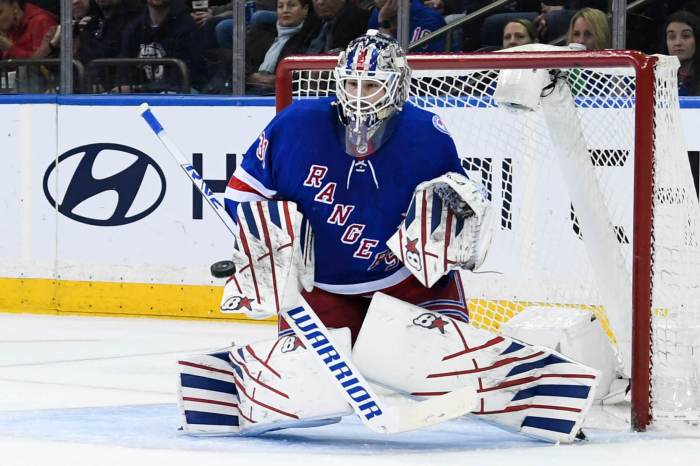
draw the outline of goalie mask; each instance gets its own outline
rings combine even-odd
[[[408,96],[411,71],[407,63],[405,54],[394,38],[370,29],[366,34],[352,41],[344,52],[341,52],[334,74],[341,119],[345,126],[346,149],[349,154],[357,156],[365,156],[374,152],[391,133],[387,123],[396,112],[400,111]]]

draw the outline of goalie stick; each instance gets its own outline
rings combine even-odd
[[[237,228],[232,219],[225,210],[224,205],[219,202],[214,193],[206,183],[204,179],[194,168],[184,155],[169,137],[162,125],[152,112],[147,103],[142,103],[138,109],[139,114],[148,125],[169,153],[175,160],[207,202],[232,235],[237,239],[236,232]],[[234,256],[243,260],[247,260],[238,250],[234,249]]]
[[[459,417],[471,411],[477,402],[476,388],[472,386],[466,387],[422,401],[411,401],[401,405],[396,405],[378,396],[352,362],[333,341],[326,327],[298,291],[292,300],[294,304],[281,306],[280,312],[284,318],[334,383],[339,391],[365,425],[372,430],[379,433],[398,433],[426,427]],[[200,175],[186,159],[182,153],[170,139],[162,126],[150,109],[146,102],[139,106],[139,115],[143,118],[171,155],[177,162],[232,234],[236,237],[236,226]]]

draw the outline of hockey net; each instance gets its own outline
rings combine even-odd
[[[481,180],[500,214],[500,224],[487,258],[479,274],[463,273],[472,324],[498,332],[501,325],[530,305],[551,307],[553,312],[566,312],[566,308],[584,309],[597,316],[623,360],[622,373],[631,377],[631,424],[642,430],[654,420],[700,420],[700,247],[698,198],[692,178],[682,135],[676,80],[677,61],[672,57],[648,56],[635,52],[579,52],[563,51],[441,55],[419,55],[408,57],[413,69],[410,102],[440,115],[452,136],[469,177]],[[493,98],[499,74],[502,69],[557,69],[567,84],[568,101],[532,111],[516,111],[497,104]],[[284,60],[278,69],[277,94],[278,110],[296,99],[333,95],[332,71],[336,57],[303,56]]]

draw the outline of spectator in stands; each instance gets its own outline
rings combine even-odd
[[[464,14],[464,6],[462,0],[425,0],[423,3],[427,6],[434,9],[439,13],[444,16],[455,14]]]
[[[129,24],[123,33],[120,56],[126,58],[176,58],[181,60],[187,65],[192,86],[199,89],[205,79],[203,68],[201,43],[191,39],[197,25],[182,4],[178,4],[170,0],[146,0],[146,5],[142,14]],[[142,68],[145,80],[139,88],[133,89],[123,83],[118,90],[123,91],[172,91],[179,88],[179,80],[174,67],[144,65]]]
[[[366,32],[370,12],[357,6],[349,0],[313,0],[313,9],[321,20],[321,25],[307,49],[307,53],[324,53],[343,49],[354,39],[362,35]]]
[[[216,32],[218,26],[223,22],[229,23],[228,31],[228,40],[227,44],[229,49],[232,35],[232,2],[221,5],[210,5],[206,10],[198,9],[192,11],[191,15],[200,33],[201,40],[203,40],[206,49],[222,47],[219,44]]]
[[[116,58],[120,56],[122,39],[122,35],[128,24],[136,19],[140,13],[134,3],[127,0],[90,0],[95,4],[80,21],[74,31],[74,54],[86,68],[94,59],[101,59]],[[108,68],[101,68],[95,70],[91,78],[95,84],[91,92],[99,92],[111,89],[114,85],[114,77],[108,73]],[[52,49],[55,47],[52,40]]]
[[[424,4],[429,7],[434,9],[443,16],[444,20],[448,24],[461,19],[465,16],[465,6],[470,1],[454,0],[424,0]],[[464,26],[458,26],[453,28],[444,36],[451,41],[449,51],[462,51],[464,32]]]
[[[224,48],[232,48],[233,29],[232,12],[232,2],[211,10],[213,16],[212,21],[216,22],[215,27],[215,35],[219,47]],[[277,2],[274,0],[255,0],[255,10],[252,14],[248,26],[255,27],[262,24],[275,25],[277,18],[276,12]]]
[[[591,8],[583,8],[572,17],[567,35],[567,45],[580,44],[587,50],[602,50],[611,48],[611,33],[607,15],[603,11]],[[575,68],[570,71],[567,78],[574,95],[616,95],[622,93],[629,88],[629,77],[621,76],[614,76],[607,79],[601,79],[603,74],[595,70]]]
[[[585,8],[578,11],[571,19],[569,29],[567,33],[567,44],[576,43],[584,45],[587,50],[598,50],[609,49],[611,46],[611,32],[607,14],[600,10],[592,8]]]
[[[72,16],[74,24],[81,19],[89,15],[90,11],[94,9],[95,5],[92,0],[72,0],[71,4],[72,10]]]
[[[247,33],[246,42],[246,66],[247,84],[253,93],[262,94],[274,93],[275,73],[278,61],[288,55],[302,53],[306,50],[318,27],[319,21],[312,9],[310,0],[278,0],[276,13],[278,18],[275,25],[260,24],[251,28]]]
[[[677,11],[668,17],[664,27],[666,48],[663,53],[677,57],[680,63],[678,74],[679,95],[686,96],[693,96],[700,95],[700,71],[698,67],[700,63],[695,37],[700,27],[700,19],[692,13],[685,11]]]
[[[601,5],[583,1],[569,0],[546,0],[541,3],[539,14],[532,20],[537,32],[538,36],[547,42],[555,40],[566,33],[571,19],[576,11],[584,7],[600,6],[607,7],[607,2]]]
[[[53,13],[26,2],[22,8],[17,0],[0,0],[0,58],[4,59],[17,58],[32,58],[41,45],[48,32],[57,25],[57,18]]]
[[[444,18],[433,8],[426,6],[419,0],[410,0],[409,25],[409,43],[412,43],[438,29],[446,25]],[[378,29],[382,32],[396,37],[397,27],[398,0],[374,0],[376,7],[372,10],[368,25],[368,29]],[[445,50],[445,43],[444,34],[426,44],[414,51],[425,52],[441,52]]]
[[[202,28],[208,25],[215,24],[225,18],[232,18],[232,2],[219,5],[208,5],[206,9],[193,8],[191,15],[195,22],[198,28]]]
[[[34,0],[30,2],[30,3],[52,13],[56,18],[60,18],[61,0]],[[20,0],[20,5],[24,5],[25,1]]]
[[[121,50],[122,36],[127,26],[139,16],[139,12],[133,5],[122,0],[94,0],[98,8],[88,19],[79,36],[81,46],[79,50],[78,57],[86,67],[93,59],[114,58],[119,57]]]
[[[503,30],[503,49],[538,42],[535,26],[531,21],[524,19],[515,19],[507,22]]]
[[[80,47],[80,40],[79,35],[93,15],[97,12],[97,6],[94,0],[72,0],[71,4],[72,10],[73,38],[73,56],[77,58]],[[43,40],[41,45],[34,54],[33,58],[57,57],[59,53],[61,34],[61,26],[59,25],[49,29]]]
[[[501,45],[501,33],[505,24],[512,19],[526,19],[532,21],[535,26],[539,42],[551,42],[566,34],[571,19],[578,10],[588,7],[606,9],[608,4],[608,0],[544,0],[533,8],[531,0],[518,0],[514,11],[495,14],[487,17],[483,24],[482,31],[482,46]]]

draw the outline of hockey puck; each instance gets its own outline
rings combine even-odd
[[[233,261],[229,260],[222,260],[215,263],[211,265],[210,270],[212,276],[216,278],[225,278],[233,275],[236,271],[236,267]]]

